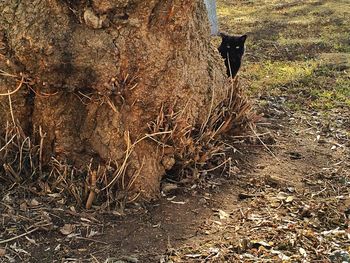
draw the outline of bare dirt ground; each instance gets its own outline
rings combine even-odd
[[[227,142],[232,149],[226,154],[233,162],[230,172],[208,171],[206,178],[193,187],[181,187],[167,191],[160,200],[146,205],[132,204],[125,209],[102,213],[80,210],[66,205],[67,201],[54,194],[49,197],[33,196],[14,188],[7,191],[0,201],[0,262],[231,262],[350,262],[350,229],[349,225],[350,207],[350,66],[346,59],[350,49],[350,4],[346,1],[319,1],[315,0],[299,1],[231,1],[221,0],[219,6],[221,28],[229,33],[248,33],[247,56],[240,77],[243,86],[249,91],[256,102],[257,109],[265,115],[257,125],[257,129],[248,136],[230,138]]]

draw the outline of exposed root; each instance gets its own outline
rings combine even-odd
[[[24,82],[24,77],[22,76],[19,84],[16,89],[10,92],[9,90],[7,93],[0,93],[0,96],[9,96],[14,94],[19,91],[22,86]]]

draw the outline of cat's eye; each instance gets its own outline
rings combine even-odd
[[[239,46],[234,47],[237,49],[238,49],[241,47]]]
[[[227,45],[228,50],[230,47],[230,45]]]

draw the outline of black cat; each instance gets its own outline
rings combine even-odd
[[[234,78],[236,75],[241,65],[241,61],[244,53],[244,44],[246,40],[247,36],[248,35],[236,36],[230,36],[223,33],[219,33],[222,38],[222,42],[218,49],[221,55],[224,59],[228,77],[230,77]]]

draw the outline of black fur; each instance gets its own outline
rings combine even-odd
[[[224,59],[228,77],[230,77],[234,78],[236,75],[241,65],[242,58],[245,50],[244,45],[247,35],[237,36],[230,36],[223,33],[220,33],[220,34],[222,38],[222,42],[218,49],[221,55]]]

